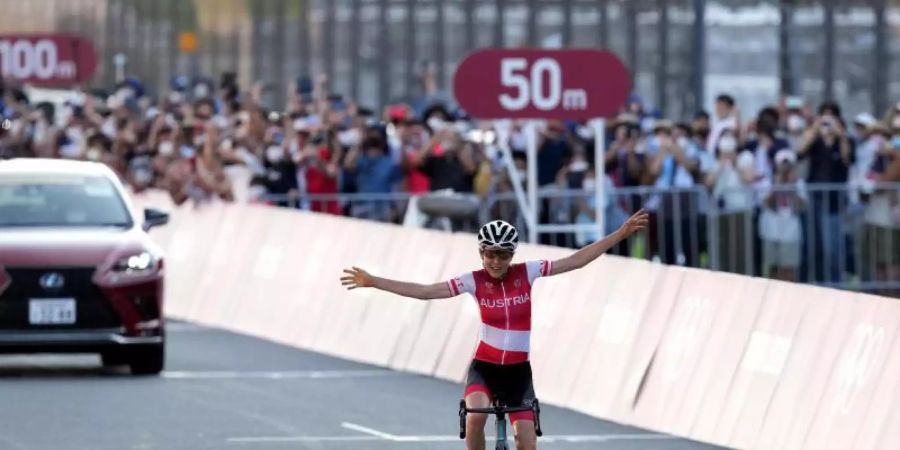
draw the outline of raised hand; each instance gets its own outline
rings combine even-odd
[[[621,228],[625,233],[627,237],[638,231],[646,229],[649,223],[649,214],[645,210],[641,209],[625,221]]]
[[[373,277],[365,271],[356,267],[352,267],[352,269],[344,269],[343,272],[348,275],[341,277],[342,285],[346,287],[349,291],[356,288],[369,287],[374,287],[374,282]]]

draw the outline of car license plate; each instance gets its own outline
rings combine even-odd
[[[58,298],[54,299],[30,299],[29,306],[29,322],[34,325],[55,324],[74,324],[76,320],[76,304],[74,298]]]

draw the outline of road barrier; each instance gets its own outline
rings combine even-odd
[[[585,269],[537,281],[533,291],[532,358],[537,395],[546,403],[567,407],[596,417],[735,448],[760,449],[900,449],[900,302],[894,299],[705,270],[659,265],[647,261],[605,255]],[[479,266],[474,237],[258,205],[234,204],[174,207],[164,194],[153,192],[136,196],[136,205],[158,207],[173,212],[169,225],[151,232],[166,250],[166,316],[232,330],[305,349],[461,383],[477,342],[479,321],[477,305],[468,297],[430,301],[410,300],[372,289],[346,291],[340,284],[341,270],[355,265],[382,276],[424,283],[442,281]],[[523,244],[515,259],[557,259],[572,250]]]

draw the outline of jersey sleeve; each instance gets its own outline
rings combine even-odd
[[[544,276],[548,276],[551,274],[552,262],[548,260],[533,260],[526,262],[527,273],[528,273],[529,284],[533,284],[536,279]]]
[[[475,287],[473,272],[468,272],[449,279],[447,283],[453,296],[457,296],[466,293],[475,294]]]

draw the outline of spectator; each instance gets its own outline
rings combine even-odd
[[[401,162],[406,175],[405,186],[405,190],[413,194],[423,194],[430,191],[430,184],[428,176],[422,172],[419,159],[420,151],[428,142],[428,134],[423,123],[414,119],[408,119],[398,130],[398,134],[402,153]]]
[[[879,142],[872,165],[862,186],[867,204],[864,212],[861,255],[862,263],[863,281],[888,282],[900,279],[900,197],[896,189],[879,189],[874,183],[900,183],[900,123],[890,134],[888,128],[876,123],[872,128],[875,134],[883,138]],[[882,294],[898,295],[898,290],[883,290]]]
[[[515,201],[495,201],[494,194],[510,193],[512,185],[487,136],[500,136],[511,149],[515,171],[526,180],[524,121],[512,121],[508,131],[495,123],[482,123],[470,134],[471,120],[453,113],[449,98],[439,92],[433,64],[422,74],[423,94],[410,105],[390,104],[379,114],[327,90],[327,76],[303,79],[288,87],[283,113],[271,104],[260,82],[243,91],[234,73],[224,73],[218,87],[209,78],[173,77],[170,90],[153,99],[136,79],[127,79],[107,92],[95,90],[78,94],[64,104],[31,103],[23,89],[8,83],[0,87],[0,112],[7,121],[0,130],[0,156],[44,156],[100,161],[112,167],[132,190],[167,189],[177,203],[223,200],[260,201],[289,205],[284,196],[298,194],[305,209],[397,221],[387,208],[355,203],[342,211],[340,201],[310,199],[310,195],[399,191],[423,197],[419,210],[442,218],[445,211],[470,211],[477,198],[495,205],[485,212],[525,226]],[[589,223],[593,218],[593,166],[603,164],[608,195],[603,204],[610,225],[621,212],[644,206],[657,208],[653,248],[665,262],[702,266],[707,222],[715,224],[716,267],[750,274],[746,254],[780,278],[799,278],[794,256],[796,243],[771,230],[793,229],[798,217],[803,225],[800,277],[814,275],[816,281],[838,281],[861,260],[863,280],[892,281],[900,276],[895,234],[899,227],[896,191],[872,182],[900,179],[900,167],[892,139],[900,134],[900,104],[890,109],[879,126],[869,114],[856,115],[849,132],[844,132],[838,105],[824,105],[814,118],[800,97],[787,97],[780,109],[764,108],[743,130],[736,99],[724,94],[717,97],[712,115],[699,111],[688,126],[664,122],[634,94],[607,134],[608,150],[601,161],[593,161],[591,129],[572,121],[551,121],[538,134],[538,181],[544,190],[575,190],[561,194],[568,200],[542,203],[540,222]],[[787,198],[770,184],[805,184],[811,192],[799,217],[799,196]],[[594,238],[581,233],[542,237],[544,242],[578,246]],[[723,212],[708,220],[707,196],[694,197],[708,187]],[[845,261],[846,248],[856,248],[845,239],[861,238],[862,258]],[[790,226],[766,226],[790,208]],[[615,196],[612,191],[625,188],[653,189],[651,195],[632,193]],[[798,152],[797,161],[785,154],[787,147]],[[478,193],[443,196],[445,191]],[[852,188],[848,197],[843,193],[848,182]]]
[[[345,169],[356,178],[356,184],[360,193],[385,193],[393,191],[393,187],[402,177],[402,170],[388,153],[386,142],[376,133],[370,133],[362,144],[351,149],[344,163]],[[392,209],[389,202],[373,200],[354,203],[351,213],[354,217],[386,221],[393,220]]]
[[[559,172],[567,163],[572,154],[572,148],[568,138],[568,134],[564,124],[560,121],[550,121],[545,129],[540,133],[537,156],[538,176],[538,185],[542,187],[553,185]]]
[[[800,157],[809,160],[809,172],[806,180],[808,184],[819,183],[846,184],[849,177],[849,170],[854,161],[854,148],[845,130],[838,105],[832,103],[823,103],[819,109],[819,116],[805,135],[799,150]],[[842,257],[847,246],[845,240],[842,213],[846,208],[845,199],[841,191],[832,190],[811,192],[812,236],[806,236],[805,244],[816,249],[816,254],[821,256],[810,262],[813,266],[815,279],[827,282],[836,282],[841,279],[846,265]]]
[[[774,165],[775,155],[781,150],[791,148],[788,141],[779,137],[777,128],[778,116],[774,109],[767,108],[759,116],[753,127],[753,138],[745,143],[744,149],[750,151],[754,157],[754,183],[758,189],[763,190],[770,185],[774,172]]]
[[[691,125],[692,134],[693,138],[701,149],[708,150],[708,142],[711,130],[710,129],[710,115],[705,111],[699,111],[694,116]]]
[[[730,128],[723,129],[715,149],[717,160],[706,177],[706,184],[712,189],[713,199],[719,204],[720,212],[716,219],[718,231],[716,238],[717,252],[718,256],[715,269],[744,274],[752,268],[752,253],[749,248],[753,233],[752,210],[754,205],[752,187],[754,176],[754,156],[747,150],[738,153],[738,141],[736,132]]]
[[[626,117],[619,120],[613,131],[614,139],[605,155],[605,165],[606,171],[611,177],[616,185],[621,186],[632,187],[641,185],[647,168],[646,153],[638,152],[640,137],[640,129],[635,121],[630,120]],[[636,198],[631,202],[636,205],[640,198]]]
[[[715,116],[711,124],[710,132],[707,142],[707,150],[710,154],[715,153],[716,146],[720,140],[720,136],[726,129],[739,130],[740,123],[740,112],[736,105],[734,98],[726,94],[721,94],[716,98],[715,105]],[[736,138],[740,140],[742,136],[736,135]]]
[[[280,127],[274,126],[266,131],[265,146],[265,159],[264,163],[265,173],[265,185],[267,193],[274,198],[275,204],[286,207],[296,204],[299,188],[297,177],[297,166],[286,147],[284,131]]]
[[[788,97],[785,101],[784,128],[787,130],[786,139],[791,149],[798,152],[803,135],[807,128],[809,123],[808,116],[801,98],[795,97]]]
[[[428,177],[431,191],[450,189],[456,192],[473,192],[473,178],[478,165],[472,148],[463,142],[462,138],[455,130],[440,125],[429,143],[421,149],[419,154],[415,159],[419,161],[419,170]],[[433,124],[438,122],[431,120]]]
[[[587,231],[582,231],[575,233],[576,244],[579,248],[589,244],[618,229],[627,218],[627,214],[616,199],[615,187],[611,178],[606,174],[603,179],[605,183],[603,201],[605,227],[602,233],[595,230]],[[580,225],[588,225],[596,223],[595,169],[590,168],[585,171],[580,187],[586,192],[583,196],[578,197],[576,201],[577,211],[574,222]],[[613,249],[614,254],[627,255],[627,247],[623,245],[621,249]]]
[[[791,149],[788,141],[778,136],[779,113],[773,108],[764,108],[758,115],[756,120],[749,128],[747,136],[751,138],[743,147],[754,155],[753,178],[753,184],[756,191],[761,195],[767,191],[773,183],[775,156],[778,152],[784,149]],[[762,252],[764,247],[759,234],[753,234],[753,243],[754,261],[761,261],[763,257]],[[754,223],[758,223],[760,219],[759,214],[760,210],[756,210],[754,214]],[[758,266],[754,265],[752,275],[761,275]]]
[[[665,264],[680,264],[695,265],[699,257],[699,248],[698,235],[691,230],[697,230],[695,218],[699,203],[696,192],[692,190],[701,168],[699,151],[691,144],[683,127],[675,129],[671,122],[663,120],[656,123],[653,128],[654,141],[650,147],[651,159],[648,172],[655,188],[661,192],[650,199],[645,207],[654,212],[650,235],[651,246]]]
[[[850,172],[849,177],[850,181],[853,185],[857,186],[867,178],[872,167],[885,142],[885,137],[883,133],[878,131],[886,133],[886,129],[880,126],[872,116],[867,114],[860,114],[854,122],[854,133],[853,140],[856,151],[855,160]]]
[[[763,243],[763,273],[773,278],[786,281],[796,281],[801,257],[802,228],[800,216],[806,204],[807,196],[804,183],[798,176],[796,169],[797,156],[793,150],[781,149],[775,156],[776,171],[774,178],[774,185],[764,200],[760,221],[759,233]]]
[[[568,164],[572,154],[572,147],[567,129],[562,121],[552,120],[547,123],[545,128],[539,131],[537,153],[537,183],[539,187],[539,192],[552,192],[557,190],[556,179],[560,171]],[[563,202],[555,201],[559,198],[545,198],[540,202],[538,220],[542,223],[566,223],[570,221],[570,211]],[[541,243],[561,245],[567,237],[562,232],[551,235],[541,235]]]
[[[300,160],[300,166],[304,169],[307,194],[321,196],[330,196],[338,194],[339,162],[342,158],[343,151],[333,133],[327,129],[316,129],[316,134],[309,139],[301,153]],[[323,212],[340,216],[341,212],[337,201],[328,199],[312,200],[310,209],[315,212]]]

